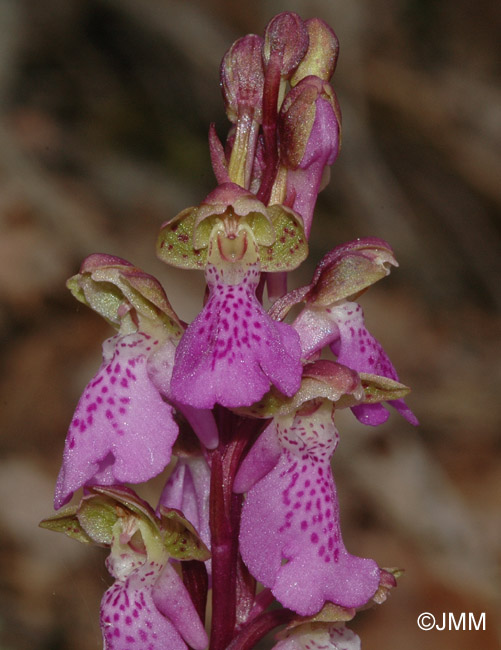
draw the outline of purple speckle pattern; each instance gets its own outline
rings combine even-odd
[[[326,403],[312,415],[295,416],[294,420],[276,420],[276,429],[282,452],[275,467],[249,490],[242,512],[240,541],[242,557],[253,576],[271,589],[278,601],[301,615],[314,615],[327,600],[346,607],[360,607],[374,595],[379,583],[379,568],[373,560],[352,556],[346,551],[341,537],[338,500],[330,466],[330,460],[338,443],[338,434],[332,421],[330,404]]]
[[[57,482],[55,496],[55,507],[59,508],[70,499],[74,491],[85,485],[95,484],[106,485],[129,482],[134,483],[144,482],[161,472],[170,460],[172,446],[177,436],[178,428],[172,417],[172,409],[163,399],[149,378],[147,367],[148,356],[162,343],[148,335],[140,332],[123,336],[117,334],[103,343],[103,362],[98,372],[85,389],[78,404],[67,435],[62,466]]]
[[[257,401],[268,391],[272,382],[282,392],[291,397],[299,388],[302,370],[300,359],[301,352],[298,334],[291,326],[272,320],[257,300],[255,293],[260,274],[258,264],[250,264],[238,285],[225,282],[224,270],[208,263],[206,270],[206,277],[210,290],[209,300],[200,314],[188,327],[177,348],[171,384],[171,394],[174,400],[199,408],[211,408],[217,403],[230,407],[248,406]]]
[[[168,648],[174,650],[186,650],[187,646],[172,622],[162,615],[154,603],[152,593],[153,587],[159,576],[162,566],[152,562],[147,562],[131,572],[125,580],[118,580],[105,592],[101,604],[100,622],[105,645],[104,650],[164,650]]]
[[[337,361],[357,371],[374,374],[399,381],[396,371],[381,345],[368,331],[365,327],[363,309],[356,303],[346,302],[326,310],[330,318],[334,319],[339,331],[339,337],[331,343],[331,349],[337,356]],[[351,410],[361,422],[372,426],[376,426],[386,421],[389,417],[389,413],[382,404],[368,404],[355,407]],[[411,424],[418,425],[417,418],[407,406],[403,399],[388,401]]]
[[[298,627],[293,630],[288,637],[274,646],[273,650],[361,650],[361,645],[360,638],[353,631],[341,624],[319,625],[306,624]]]

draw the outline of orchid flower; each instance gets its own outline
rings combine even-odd
[[[322,400],[319,406],[317,397],[283,415],[277,414],[243,461],[234,483],[234,491],[247,493],[242,513],[240,543],[242,557],[253,576],[270,589],[280,603],[302,615],[311,615],[319,611],[327,600],[345,607],[357,607],[366,603],[378,588],[380,572],[374,560],[355,557],[347,552],[341,537],[338,500],[329,462],[338,444],[339,436],[333,421],[333,406],[330,400]],[[338,390],[337,400],[345,393],[361,398],[361,387],[355,373],[336,364],[330,383]]]
[[[207,197],[200,207],[187,210],[163,227],[158,248],[160,257],[169,263],[188,268],[204,268],[209,291],[209,298],[201,313],[188,327],[177,348],[171,383],[171,394],[174,400],[198,408],[212,408],[216,402],[230,408],[249,405],[258,400],[275,384],[286,395],[293,395],[299,387],[301,371],[299,339],[292,326],[271,320],[255,295],[262,268],[292,268],[301,261],[307,250],[300,218],[291,211],[279,206],[267,208],[252,195],[235,184],[228,183],[219,187]],[[173,253],[175,240],[187,242],[183,254]]]
[[[109,485],[127,482],[136,483],[144,482],[161,472],[170,460],[172,446],[179,430],[173,418],[172,407],[164,401],[149,375],[148,359],[162,348],[170,350],[173,358],[174,342],[181,334],[182,328],[168,301],[162,288],[156,280],[120,258],[94,254],[85,260],[79,274],[68,281],[68,285],[78,299],[87,304],[118,329],[118,334],[103,343],[103,362],[97,373],[84,390],[71,423],[66,441],[62,466],[56,486],[55,507],[63,506],[78,488],[91,484]],[[147,420],[143,415],[146,411],[149,415]]]
[[[305,306],[292,325],[300,335],[303,357],[314,358],[325,346],[329,346],[339,362],[355,370],[363,376],[377,376],[399,383],[396,371],[381,345],[366,329],[362,308],[353,300],[375,282],[388,274],[390,265],[398,265],[387,242],[373,238],[365,238],[337,247],[328,253],[317,266],[311,285],[290,292],[275,304],[271,311],[274,318],[283,318],[293,305],[304,301]],[[362,423],[375,426],[387,420],[389,413],[381,403],[359,405],[352,408],[353,413]],[[389,399],[388,403],[412,424],[417,425],[417,419],[402,399]]]
[[[171,563],[171,557],[182,561],[191,559],[206,560],[210,554],[190,523],[176,511],[161,507],[157,517],[147,503],[128,488],[116,488],[95,487],[90,489],[77,506],[70,506],[42,522],[43,527],[61,532],[84,543],[93,543],[111,548],[106,565],[115,582],[102,597],[100,618],[105,645],[104,650],[127,650],[131,648],[187,650],[188,646],[196,650],[203,650],[209,642],[203,625],[182,581]]]

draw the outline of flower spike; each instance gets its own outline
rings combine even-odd
[[[116,333],[104,342],[102,363],[80,398],[68,431],[54,501],[57,512],[39,525],[82,542],[110,549],[105,564],[114,581],[101,599],[100,620],[105,650],[251,650],[274,628],[281,627],[273,650],[360,650],[360,639],[344,625],[361,610],[383,602],[396,583],[399,569],[380,569],[374,560],[349,554],[342,539],[339,504],[330,462],[340,440],[333,418],[338,409],[349,408],[364,424],[375,425],[387,420],[389,403],[411,423],[418,422],[403,400],[410,390],[398,381],[397,373],[378,341],[367,330],[358,297],[398,264],[388,243],[371,237],[335,247],[318,263],[310,284],[287,292],[287,275],[305,260],[317,196],[326,184],[341,145],[341,111],[331,82],[340,49],[335,33],[319,18],[304,20],[294,12],[282,12],[269,21],[263,36],[248,34],[231,45],[220,64],[220,84],[230,129],[221,140],[213,123],[209,129],[209,152],[217,185],[197,206],[189,207],[162,225],[157,242],[157,257],[173,267],[203,271],[207,285],[200,313],[189,325],[177,316],[158,280],[121,258],[100,253],[89,256],[67,285],[75,297],[103,317]],[[165,470],[167,477],[155,510],[126,485],[147,482]],[[211,588],[210,642],[204,626]],[[80,488],[84,494],[76,505],[66,505]]]
[[[233,238],[237,230],[246,224],[254,241],[258,247],[258,256],[262,271],[290,271],[297,267],[307,256],[308,248],[301,217],[291,209],[278,204],[267,207],[250,192],[233,183],[224,183],[211,192],[199,206],[186,209],[162,227],[157,244],[157,254],[162,261],[179,268],[206,269],[209,244],[215,228],[223,228],[229,238]]]

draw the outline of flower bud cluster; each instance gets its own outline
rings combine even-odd
[[[334,162],[339,150],[341,115],[336,96],[329,82],[336,66],[339,42],[330,27],[320,19],[314,18],[303,22],[297,14],[287,12],[274,17],[267,26],[264,38],[251,34],[238,40],[226,53],[221,66],[221,85],[228,118],[233,124],[224,149],[212,130],[211,137],[213,165],[219,182],[230,181],[251,189],[265,204],[280,203],[297,211],[302,217],[307,237],[309,234],[316,197],[320,189],[325,169]]]

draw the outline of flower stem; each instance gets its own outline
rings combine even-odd
[[[236,617],[236,564],[234,560],[235,552],[228,506],[225,502],[225,481],[223,460],[224,452],[224,442],[211,454],[211,480],[210,513],[212,564],[212,607],[213,611],[210,650],[225,650],[232,638]]]
[[[211,468],[210,519],[211,535],[212,571],[212,625],[210,650],[226,650],[234,635],[238,612],[238,623],[242,623],[247,616],[254,598],[255,584],[246,578],[245,573],[237,564],[241,562],[238,552],[238,542],[240,519],[243,496],[233,493],[233,482],[243,454],[267,421],[247,419],[237,416],[225,409],[216,407],[215,413],[220,434],[220,445],[210,454]]]
[[[196,560],[182,562],[181,565],[183,577],[183,581],[189,593],[195,607],[202,622],[205,623],[205,618],[208,589],[208,577],[206,568],[204,563]]]
[[[233,640],[227,648],[227,650],[252,650],[257,642],[263,638],[266,634],[276,627],[288,623],[297,614],[287,609],[279,609],[263,613],[255,618],[246,626],[239,633]]]

